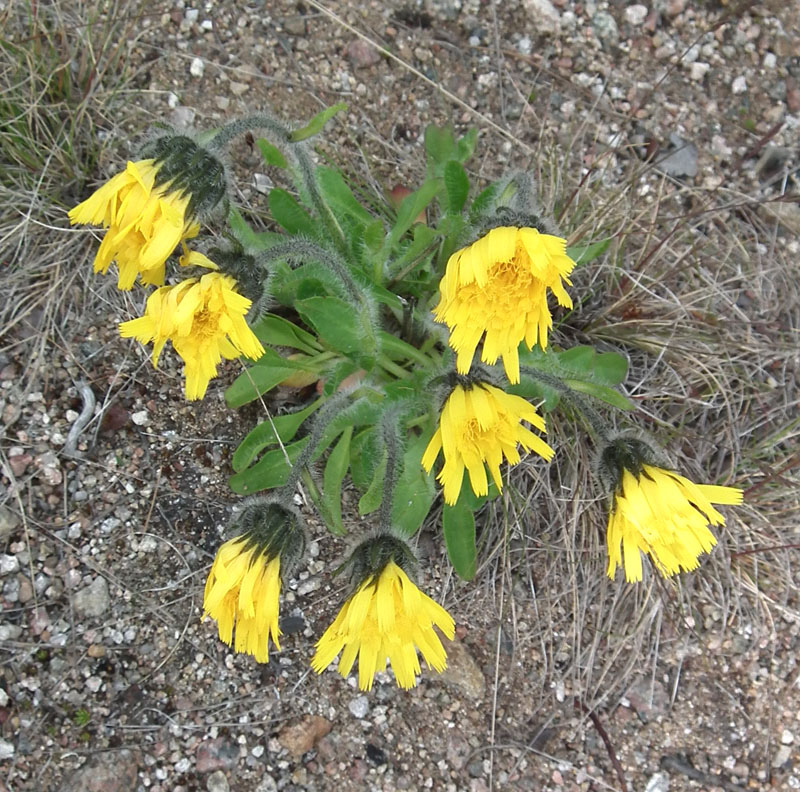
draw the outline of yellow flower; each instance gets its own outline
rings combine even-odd
[[[188,210],[192,195],[184,190],[170,191],[170,182],[157,188],[155,184],[159,168],[152,159],[128,162],[125,171],[116,175],[84,201],[68,213],[71,224],[85,224],[100,225],[108,229],[94,259],[94,271],[105,274],[112,261],[116,260],[118,265],[118,289],[130,290],[138,275],[145,284],[160,285],[164,284],[164,269],[166,260],[181,241],[198,235],[199,226],[193,222]]]
[[[608,522],[607,539],[609,558],[608,575],[613,578],[617,566],[623,566],[626,580],[633,583],[642,579],[642,552],[649,554],[659,572],[665,577],[697,568],[699,555],[709,552],[717,542],[707,525],[724,525],[725,519],[711,504],[737,504],[742,502],[742,491],[732,487],[696,484],[673,472],[644,463],[638,475],[627,468],[623,469]]]
[[[422,457],[422,467],[429,473],[441,449],[444,454],[444,463],[438,478],[443,486],[444,499],[447,504],[454,505],[460,494],[465,467],[474,493],[479,496],[487,494],[488,484],[484,464],[487,466],[498,489],[502,490],[500,465],[504,457],[511,466],[520,461],[517,443],[549,461],[555,452],[541,439],[519,423],[524,419],[541,431],[545,431],[545,423],[534,407],[522,398],[485,383],[476,383],[469,387],[456,386],[442,408],[439,424]]]
[[[440,300],[434,311],[436,320],[445,323],[451,331],[449,342],[457,354],[457,371],[463,374],[468,373],[477,345],[485,334],[480,360],[493,365],[501,356],[507,377],[512,384],[519,382],[518,346],[524,340],[529,350],[537,341],[543,350],[546,346],[548,330],[552,327],[552,319],[547,303],[547,289],[552,290],[561,306],[572,307],[572,302],[562,283],[570,284],[568,276],[575,264],[566,254],[565,239],[541,233],[533,228],[497,227],[471,245],[456,252],[449,259],[440,286]]]
[[[269,557],[247,534],[225,542],[218,550],[205,585],[204,598],[204,616],[210,616],[217,621],[220,640],[231,646],[235,624],[235,652],[252,654],[258,662],[268,663],[268,644],[270,637],[276,649],[280,650],[279,637],[281,633],[278,624],[280,581],[280,556]]]
[[[198,279],[188,279],[175,286],[163,286],[148,297],[145,316],[119,324],[121,337],[134,337],[142,343],[154,342],[152,360],[155,367],[164,344],[169,339],[185,364],[185,395],[188,400],[201,399],[205,394],[209,381],[217,374],[217,366],[222,358],[231,359],[243,355],[256,360],[264,353],[263,347],[244,319],[252,301],[237,293],[235,279],[220,273],[211,272]]]
[[[346,601],[334,621],[319,640],[310,665],[319,674],[342,652],[338,665],[338,672],[345,677],[349,674],[358,655],[359,661],[359,688],[366,691],[372,688],[374,673],[385,670],[387,657],[399,686],[408,690],[416,685],[416,674],[420,673],[418,649],[428,666],[440,672],[446,668],[446,652],[434,628],[435,624],[451,641],[454,636],[454,621],[447,611],[420,590],[394,561],[389,561],[378,575],[370,575]]]

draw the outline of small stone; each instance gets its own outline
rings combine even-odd
[[[380,53],[373,45],[366,42],[360,38],[355,38],[347,47],[347,55],[355,68],[365,68],[379,63],[381,59]]]
[[[349,702],[348,707],[349,711],[357,718],[361,719],[365,718],[369,710],[369,700],[366,695],[361,695]]]
[[[660,155],[656,158],[655,165],[658,169],[670,176],[677,177],[682,177],[686,176],[692,178],[698,173],[698,149],[693,143],[684,140],[675,133],[670,133],[669,140],[671,145],[669,151],[664,155]]]
[[[775,754],[771,764],[773,768],[781,768],[791,759],[792,749],[787,745],[782,745]]]
[[[734,95],[739,95],[745,93],[747,90],[747,86],[745,78],[742,74],[741,76],[736,77],[731,84],[731,90]]]
[[[266,775],[261,777],[261,780],[259,784],[254,790],[254,792],[277,792],[277,782],[270,776]]]
[[[794,741],[794,737],[791,731],[784,729],[781,734],[780,740],[782,745],[791,745]]]
[[[597,37],[604,45],[611,46],[616,45],[619,40],[619,32],[617,24],[613,16],[607,12],[603,11],[596,12],[591,20],[591,25]]]
[[[710,70],[710,64],[705,62],[697,61],[691,64],[690,69],[690,78],[694,81],[701,81]]]
[[[776,68],[777,62],[777,58],[775,54],[771,52],[767,52],[764,56],[762,64],[765,69],[772,70]]]
[[[25,604],[33,599],[33,587],[27,577],[21,576],[20,579],[20,584],[18,594],[18,600],[21,604]]]
[[[294,757],[299,757],[311,749],[318,740],[328,734],[332,728],[332,723],[321,716],[308,715],[298,722],[284,728],[278,735],[278,742]]]
[[[668,17],[675,17],[685,10],[688,0],[667,0],[665,11]]]
[[[2,761],[10,758],[14,755],[15,751],[15,746],[11,743],[3,739],[0,739],[0,761]]]
[[[447,652],[447,668],[441,673],[440,678],[448,685],[461,691],[468,697],[474,700],[481,700],[485,693],[486,684],[484,676],[480,668],[464,644],[460,641],[455,640],[446,643],[445,647]]]
[[[87,649],[87,656],[94,658],[100,658],[106,656],[106,650],[105,646],[93,643]]]
[[[249,86],[245,83],[238,82],[234,81],[230,81],[229,86],[231,93],[238,97],[242,95],[249,90]]]
[[[20,567],[19,561],[16,555],[0,554],[0,574],[10,574],[18,571]]]
[[[61,786],[61,792],[128,792],[137,788],[138,769],[141,762],[141,756],[138,751],[123,749],[115,751],[108,751],[91,758]]]
[[[149,424],[149,414],[147,410],[141,410],[131,414],[131,419],[134,424],[138,426],[143,426]]]
[[[189,71],[192,76],[199,79],[203,77],[205,67],[204,62],[201,58],[195,57],[191,62]]]
[[[220,110],[225,111],[229,108],[230,102],[230,98],[226,96],[219,96],[215,97],[215,106]]]
[[[528,36],[524,36],[518,40],[516,47],[520,54],[526,55],[530,55],[532,51],[532,39]]]
[[[644,792],[669,792],[669,778],[667,774],[661,772],[657,772],[648,779]]]
[[[232,768],[236,763],[239,757],[239,749],[237,745],[224,738],[218,738],[199,744],[196,753],[196,770],[201,773],[210,772],[223,769]]]
[[[800,113],[800,90],[794,82],[787,80],[786,83],[786,101],[787,107],[790,113]]]
[[[646,18],[647,18],[648,10],[646,6],[639,4],[634,4],[627,7],[625,11],[625,18],[629,25],[636,26],[642,25]]]
[[[210,792],[229,792],[230,788],[226,775],[222,770],[217,770],[212,773],[209,776],[206,783],[206,789]]]
[[[559,31],[561,24],[561,18],[559,12],[549,0],[523,0],[523,6],[531,18],[532,25],[536,33],[553,34]]]
[[[0,540],[4,539],[14,532],[21,524],[20,517],[14,512],[5,506],[0,506]]]
[[[102,616],[110,606],[110,599],[107,581],[104,577],[98,576],[90,585],[82,589],[76,593],[73,599],[73,605],[77,613],[82,616],[95,617]]]
[[[184,14],[184,18],[187,23],[192,24],[196,23],[199,17],[199,9],[190,8],[186,10]]]
[[[670,703],[668,694],[663,684],[659,680],[641,679],[629,688],[625,695],[632,708],[644,723],[659,719],[667,713]]]

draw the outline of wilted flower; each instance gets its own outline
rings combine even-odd
[[[502,490],[500,465],[504,457],[511,466],[519,462],[518,444],[549,461],[555,452],[543,440],[521,425],[521,421],[527,421],[541,431],[545,431],[545,422],[533,406],[524,399],[483,382],[477,382],[468,387],[457,385],[445,402],[441,414],[439,424],[422,457],[422,466],[429,473],[441,449],[444,455],[444,463],[438,478],[443,486],[444,501],[448,504],[455,504],[460,494],[465,467],[473,490],[477,496],[488,494],[486,465],[498,489]]]
[[[209,381],[217,374],[217,366],[222,358],[231,359],[244,355],[254,360],[263,354],[264,348],[244,319],[251,302],[236,291],[236,283],[233,278],[217,272],[211,272],[198,279],[188,279],[175,286],[165,286],[158,289],[147,299],[145,316],[119,324],[122,337],[134,337],[142,343],[154,342],[152,360],[155,367],[164,344],[169,339],[185,364],[185,395],[188,400],[201,399],[205,394]]]
[[[497,227],[471,245],[456,252],[449,259],[440,286],[440,301],[434,310],[435,318],[450,328],[450,345],[457,353],[457,371],[462,374],[468,373],[477,346],[484,336],[480,360],[493,365],[501,356],[510,383],[519,383],[518,345],[524,340],[529,349],[537,342],[544,350],[552,320],[547,301],[547,290],[551,289],[560,305],[571,308],[572,302],[563,285],[570,284],[568,276],[575,264],[566,254],[565,239],[539,232],[535,228]]]

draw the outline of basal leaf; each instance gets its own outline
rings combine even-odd
[[[306,437],[294,443],[268,452],[254,465],[230,477],[229,485],[235,493],[245,495],[284,485],[288,478],[290,467],[286,460],[287,454],[292,464],[310,439]]]
[[[232,460],[232,467],[235,472],[239,472],[249,466],[262,450],[279,441],[285,444],[291,441],[302,424],[321,404],[322,400],[318,399],[306,408],[293,413],[277,416],[269,420],[262,421],[248,433],[234,453]]]
[[[425,436],[418,436],[408,443],[403,456],[403,470],[395,485],[392,509],[392,523],[395,529],[407,536],[412,536],[419,529],[428,513],[435,497],[435,489],[433,477],[426,473],[421,466],[421,459],[429,438]]]
[[[334,531],[338,533],[344,533],[341,504],[342,492],[342,485],[350,463],[350,444],[353,433],[353,426],[346,428],[328,457],[323,476],[323,489],[321,503],[326,520]]]
[[[443,531],[449,559],[457,574],[464,580],[471,580],[476,574],[476,564],[475,521],[473,510],[460,499],[454,506],[445,505],[443,509],[442,522]]]
[[[284,156],[278,148],[263,138],[259,138],[256,142],[266,165],[285,169],[287,166],[287,162]]]
[[[445,164],[443,177],[447,198],[447,206],[449,213],[456,214],[461,211],[466,201],[469,191],[469,180],[463,166],[458,162],[454,160],[450,160]]]
[[[297,202],[287,191],[280,188],[275,188],[270,191],[268,200],[270,213],[275,221],[290,234],[303,234],[310,237],[318,237],[318,224]]]
[[[236,408],[252,401],[270,390],[281,382],[299,371],[314,371],[313,367],[283,358],[271,349],[267,348],[261,358],[238,376],[225,392],[225,399],[229,407]]]
[[[347,108],[347,103],[341,102],[327,108],[316,115],[303,127],[292,132],[289,136],[291,142],[299,142],[319,133],[327,122],[337,113]]]
[[[290,347],[313,355],[319,352],[321,348],[314,336],[286,319],[273,314],[265,314],[252,327],[253,331],[262,343],[266,345]]]
[[[606,239],[585,245],[570,246],[566,250],[567,255],[574,261],[577,266],[586,264],[599,257],[607,250],[611,242],[611,238]]]

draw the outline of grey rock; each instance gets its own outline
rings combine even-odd
[[[792,749],[789,745],[781,745],[773,757],[771,764],[772,768],[781,768],[791,759]]]
[[[561,25],[561,20],[560,13],[549,0],[523,0],[523,6],[530,17],[532,22],[533,28],[537,33],[543,33],[552,34],[558,32]]]
[[[626,697],[630,703],[631,707],[642,721],[646,723],[656,720],[666,715],[670,704],[669,696],[663,684],[657,680],[653,682],[647,677],[636,682],[626,693]]]
[[[599,11],[591,18],[591,25],[596,35],[603,45],[610,46],[616,45],[619,40],[619,32],[617,24],[613,16],[607,12],[603,11]]]
[[[365,717],[369,710],[369,700],[367,696],[361,695],[349,702],[348,707],[349,711],[357,718],[361,719]]]
[[[671,148],[665,155],[659,155],[656,159],[654,164],[660,170],[670,176],[677,177],[695,177],[698,171],[698,149],[693,143],[684,140],[677,134],[671,133],[669,137]]]
[[[14,755],[15,751],[15,746],[11,743],[6,740],[0,739],[0,761],[5,760],[10,758]]]
[[[270,776],[266,775],[261,778],[259,785],[255,788],[254,792],[277,792],[278,787],[276,781]]]
[[[137,782],[138,772],[141,761],[141,755],[136,751],[125,749],[101,753],[93,757],[70,777],[61,788],[61,792],[130,792],[137,788]]]
[[[380,54],[374,46],[366,42],[360,38],[356,38],[347,46],[347,55],[355,68],[365,68],[377,64],[381,58]]]
[[[666,774],[661,772],[657,772],[648,779],[644,792],[668,792],[669,788],[669,776]]]
[[[107,581],[104,577],[98,576],[90,585],[82,589],[76,593],[73,599],[73,605],[77,613],[82,616],[93,617],[98,617],[103,615],[108,609],[110,605],[110,599]]]
[[[447,667],[441,674],[441,679],[449,686],[457,689],[473,700],[479,700],[484,697],[486,685],[485,678],[480,668],[463,643],[459,641],[453,641],[446,644],[447,658]]]
[[[18,571],[20,567],[19,561],[16,555],[0,554],[0,574],[10,574]]]
[[[218,738],[200,744],[197,749],[196,756],[196,771],[202,773],[231,768],[235,765],[239,757],[239,749],[236,744],[224,738]]]
[[[16,513],[5,506],[0,506],[0,540],[4,539],[15,531],[20,526],[21,522],[20,518]]]
[[[206,789],[210,792],[229,792],[230,788],[226,775],[222,770],[216,770],[209,775],[206,784]]]

